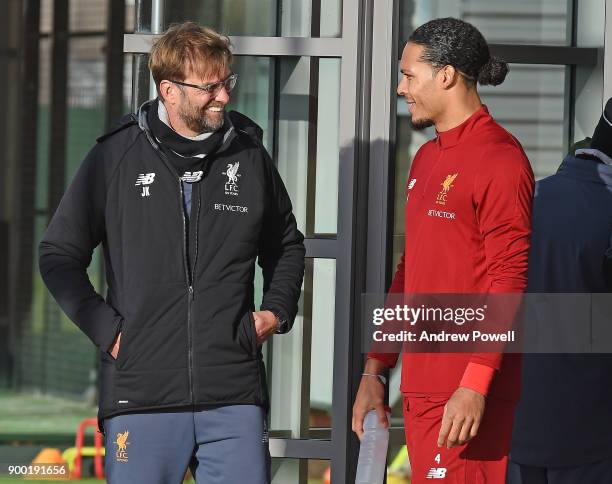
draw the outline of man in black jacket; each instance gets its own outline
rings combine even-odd
[[[269,482],[269,456],[265,425],[268,397],[261,345],[271,334],[288,332],[296,315],[304,269],[305,249],[284,184],[261,142],[262,130],[244,115],[224,111],[237,77],[228,70],[232,59],[227,38],[192,22],[170,28],[152,48],[149,65],[160,96],[125,118],[113,131],[101,137],[83,162],[54,215],[40,245],[40,269],[46,285],[64,311],[101,350],[99,419],[106,435],[106,471],[110,483],[179,483],[189,464],[198,482]],[[94,291],[86,272],[94,249],[102,242],[109,291],[105,300]],[[260,311],[254,312],[254,275],[256,258],[263,271],[264,293]]]
[[[612,384],[612,355],[608,354],[524,354],[521,397],[515,416],[508,484],[595,484],[612,483]],[[559,299],[567,298],[567,293],[612,293],[612,99],[610,99],[595,131],[589,147],[582,147],[566,157],[556,174],[539,181],[536,186],[532,220],[532,237],[529,257],[528,293],[560,293]],[[590,321],[578,319],[572,321],[576,326],[571,335],[578,343],[586,333],[590,341]],[[563,324],[551,318],[558,331],[563,331]],[[569,310],[569,302],[560,312]]]

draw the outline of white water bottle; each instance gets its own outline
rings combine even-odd
[[[388,429],[381,424],[378,416],[375,410],[371,410],[366,415],[363,425],[364,433],[361,441],[355,484],[382,484],[386,471],[386,459],[388,446],[389,434]],[[388,412],[387,416],[388,420],[390,416]]]

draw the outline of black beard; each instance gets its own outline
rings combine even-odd
[[[426,129],[427,128],[434,126],[434,121],[430,119],[413,120],[411,117],[409,121],[410,122],[411,128],[416,131],[422,131]]]

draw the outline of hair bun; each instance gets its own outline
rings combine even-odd
[[[490,56],[488,61],[483,65],[479,72],[478,79],[478,83],[482,85],[491,85],[495,86],[500,84],[504,81],[509,69],[508,65],[505,61],[494,56]]]

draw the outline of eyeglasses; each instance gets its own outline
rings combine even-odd
[[[223,80],[212,83],[208,83],[203,85],[199,85],[193,84],[177,81],[169,81],[178,85],[194,88],[198,90],[202,93],[209,95],[216,95],[223,86],[229,94],[235,87],[237,82],[238,75],[234,73]]]

